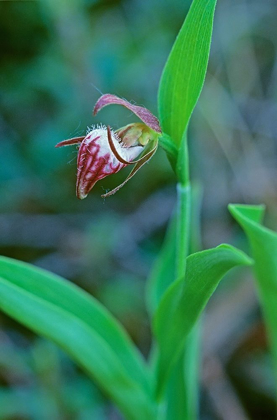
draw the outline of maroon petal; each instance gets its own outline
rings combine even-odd
[[[116,104],[121,105],[132,111],[136,115],[149,127],[153,130],[160,133],[162,132],[158,119],[148,110],[146,108],[131,104],[131,103],[114,95],[110,94],[105,94],[100,97],[96,103],[93,112],[94,116],[104,107],[111,104]]]
[[[62,141],[58,143],[55,147],[57,148],[65,146],[77,144],[82,142],[85,137],[86,136],[80,136],[82,137],[77,137]]]

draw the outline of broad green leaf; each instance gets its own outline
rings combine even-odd
[[[277,234],[259,224],[263,216],[265,206],[229,205],[229,209],[231,213],[244,230],[250,242],[255,263],[254,267],[256,275],[258,291],[268,333],[273,356],[273,360],[277,384]]]
[[[17,261],[2,257],[0,257],[0,309],[35,332],[52,340],[58,344],[71,355],[74,360],[82,366],[130,419],[138,419],[144,416],[151,419],[152,408],[149,393],[148,375],[144,364],[124,331],[110,314],[94,299],[76,286],[48,272]]]
[[[146,371],[146,366],[141,356],[122,327],[103,305],[100,304],[95,298],[72,283],[54,274],[47,271],[26,263],[5,257],[0,257],[0,276],[29,292],[56,305],[78,317],[110,344],[128,371],[132,370],[132,374],[137,381],[143,384],[146,389],[149,386]]]
[[[171,369],[183,348],[187,337],[223,276],[232,268],[239,265],[247,265],[251,264],[251,260],[243,253],[233,247],[226,245],[221,245],[218,247],[193,254],[187,257],[186,274],[185,278],[178,279],[168,288],[159,305],[154,318],[153,327],[157,341],[159,350],[159,359],[157,363],[157,395],[161,393]]]
[[[191,6],[184,23],[177,37],[165,66],[160,82],[158,100],[160,120],[163,131],[171,137],[178,147],[179,146],[184,132],[186,131],[189,120],[201,92],[206,74],[211,40],[214,13],[216,0],[194,0]]]

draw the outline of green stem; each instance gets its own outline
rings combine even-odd
[[[189,252],[190,235],[191,205],[191,188],[189,183],[185,186],[178,182],[177,187],[177,210],[176,237],[177,241],[176,248],[176,276],[177,278],[181,277],[185,275],[186,265],[186,258]]]
[[[196,325],[187,340],[184,350],[171,374],[168,382],[165,396],[161,394],[158,400],[159,403],[158,420],[194,420],[197,418],[198,373],[198,354],[199,330]],[[176,173],[178,178],[177,191],[177,206],[175,227],[176,233],[175,278],[185,277],[186,267],[186,258],[192,248],[191,240],[192,232],[192,219],[191,208],[192,194],[189,176],[189,160],[187,140],[186,136],[184,136],[179,150],[176,168]]]
[[[177,185],[177,229],[176,236],[177,240],[176,259],[176,272],[177,278],[185,275],[186,265],[186,258],[189,252],[191,216],[191,191],[189,171],[189,156],[186,132],[183,137],[179,152],[176,170],[177,176],[179,181]]]
[[[171,388],[179,390],[183,396],[182,398],[171,397],[168,401],[169,404],[168,409],[170,413],[174,415],[177,419],[192,420],[197,418],[198,370],[198,359],[199,327],[195,326],[189,337],[187,338],[184,352],[177,364],[171,378]],[[187,139],[186,134],[182,140],[176,170],[179,182],[177,186],[177,216],[176,237],[177,241],[176,246],[176,272],[177,278],[185,276],[186,268],[186,258],[189,254],[191,246],[191,231],[192,219],[191,210],[192,202],[189,169],[189,157]],[[172,403],[178,406],[174,407],[169,407]]]

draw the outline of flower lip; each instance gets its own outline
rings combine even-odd
[[[117,172],[128,164],[140,154],[142,150],[141,146],[128,147],[123,147],[114,133],[109,129],[99,128],[89,132],[81,143],[78,154],[77,165],[77,173],[76,194],[79,199],[85,198],[97,181],[101,180],[107,176]],[[110,147],[112,143],[113,148]]]

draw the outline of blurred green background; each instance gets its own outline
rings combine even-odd
[[[55,144],[64,139],[84,134],[88,126],[102,122],[116,129],[135,120],[129,111],[113,106],[103,110],[97,118],[92,117],[93,106],[101,93],[113,93],[145,106],[157,115],[156,95],[162,68],[190,4],[189,0],[47,0],[43,1],[0,1],[0,160],[0,251],[3,255],[30,262],[59,274],[90,292],[106,305],[124,325],[143,353],[147,355],[150,343],[149,325],[144,304],[145,281],[162,243],[167,223],[175,204],[175,178],[162,149],[117,195],[103,201],[99,195],[123,181],[128,169],[99,182],[87,199],[80,202],[75,196],[77,148],[54,149]],[[230,202],[267,204],[267,226],[277,227],[277,59],[277,8],[275,0],[220,0],[217,8],[209,68],[206,83],[190,127],[191,169],[194,181],[203,187],[202,230],[204,249],[226,241],[247,250],[246,240],[227,212],[226,205]],[[264,328],[250,270],[237,270],[225,280],[209,304],[203,324],[200,419],[213,420],[274,419],[274,387]],[[0,314],[0,420],[61,420],[122,419],[117,411],[60,349]]]

